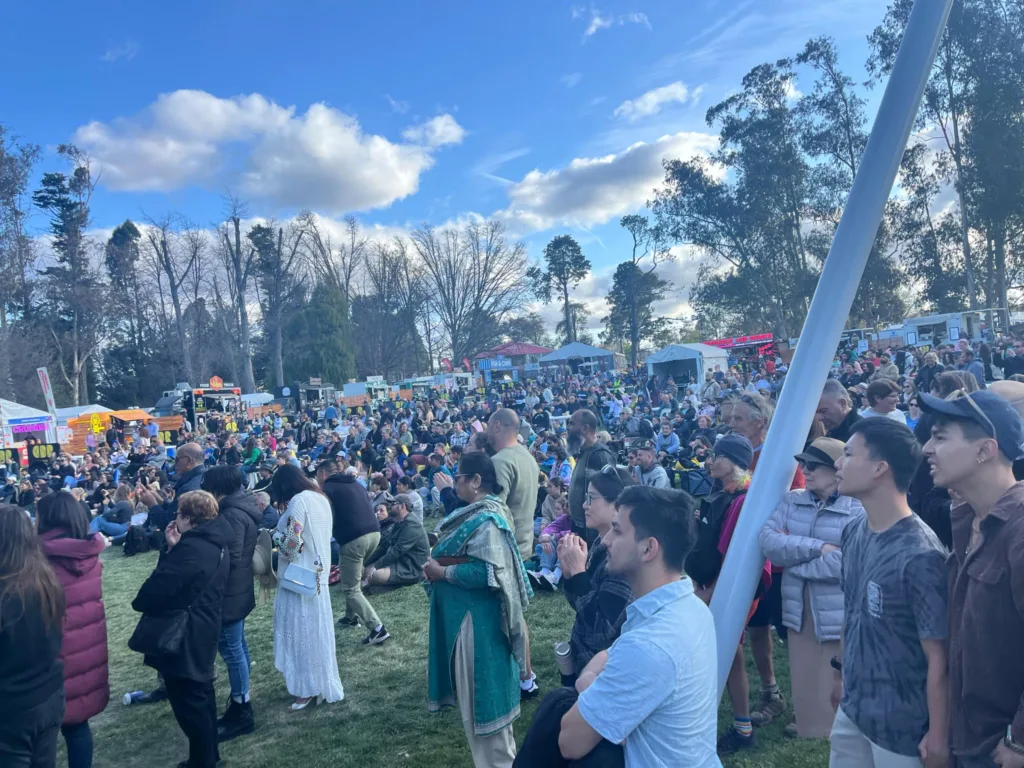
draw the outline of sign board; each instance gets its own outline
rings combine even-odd
[[[281,391],[282,396],[286,398],[291,396],[291,391],[289,387],[283,387]]]
[[[25,447],[27,448],[29,461],[44,461],[50,458],[54,455],[60,452],[60,444],[43,443]]]
[[[93,432],[97,434],[101,433],[103,430],[103,426],[101,418],[98,414],[92,414],[90,420],[90,426]]]
[[[57,437],[58,443],[64,444],[70,442],[73,438],[73,432],[68,426],[57,426]]]
[[[0,451],[0,463],[7,464],[13,463],[20,466],[21,462],[19,449],[15,448],[2,448]]]
[[[177,444],[178,434],[178,430],[163,430],[158,433],[158,437],[165,446]]]
[[[950,340],[954,341],[959,340],[960,336],[960,331],[959,327],[954,326],[950,326],[948,330],[948,335]]]
[[[744,336],[713,340],[708,340],[701,342],[708,345],[726,349],[737,347],[764,344],[769,343],[773,341],[773,333],[763,333]]]
[[[869,347],[869,341],[866,339],[860,339],[857,346],[858,353],[863,353],[868,351]]]
[[[322,377],[310,377],[309,382],[310,387],[320,387],[322,384]]]
[[[374,376],[368,376],[365,383],[384,383],[385,380],[383,375],[378,375]]]
[[[212,389],[218,390],[222,388],[224,383],[222,378],[216,376],[212,376],[209,381],[209,388]]]
[[[57,413],[51,384],[46,367],[38,367],[37,372],[49,413],[56,418]]]
[[[906,345],[911,346],[917,346],[917,333],[912,331],[908,331],[905,335],[905,341]]]
[[[513,368],[511,359],[503,358],[496,358],[492,359],[481,359],[479,362],[479,367],[481,371],[496,370],[510,370]]]

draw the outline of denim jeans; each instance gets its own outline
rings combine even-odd
[[[555,542],[552,542],[553,551],[550,555],[545,553],[541,545],[537,544],[535,547],[535,553],[539,558],[539,566],[541,569],[546,568],[550,570],[553,570],[557,564],[557,547]]]
[[[88,721],[78,724],[65,724],[61,726],[61,732],[65,740],[68,764],[68,768],[91,768],[93,763],[93,739]]]
[[[250,689],[250,670],[251,658],[245,634],[244,619],[221,626],[218,648],[227,668],[232,698],[244,702],[248,700]]]
[[[94,534],[100,532],[110,537],[116,537],[125,535],[131,524],[121,524],[108,521],[101,515],[93,519],[90,523],[89,527],[90,533]]]

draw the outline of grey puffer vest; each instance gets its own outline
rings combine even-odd
[[[843,529],[866,513],[858,500],[840,495],[820,508],[810,491],[802,489],[788,492],[759,534],[762,553],[774,564],[784,568],[781,585],[783,625],[798,632],[803,626],[803,588],[808,587],[814,628],[818,642],[838,640],[841,636],[844,618],[844,602],[839,583],[842,566],[842,553],[840,549],[822,556],[821,549],[824,544],[841,545]]]

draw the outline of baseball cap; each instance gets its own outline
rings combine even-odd
[[[918,397],[924,411],[973,422],[981,426],[986,433],[997,441],[1000,450],[1011,462],[1021,458],[1024,433],[1020,417],[1012,405],[1005,399],[994,393],[983,390],[971,393],[955,392],[946,400],[928,394],[920,393]]]
[[[753,447],[749,439],[740,434],[732,433],[719,438],[712,449],[717,456],[725,456],[742,470],[748,470],[753,460]]]
[[[415,504],[412,494],[406,493],[400,493],[395,495],[389,503],[399,503],[405,505],[407,509],[411,510],[414,508]]]
[[[816,439],[806,446],[804,451],[794,457],[797,461],[810,465],[818,464],[833,467],[836,461],[843,455],[845,445],[842,441],[832,438],[822,437]]]

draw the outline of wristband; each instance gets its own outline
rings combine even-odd
[[[841,673],[843,665],[841,661],[836,657],[832,657],[830,661],[830,666],[836,671]]]

